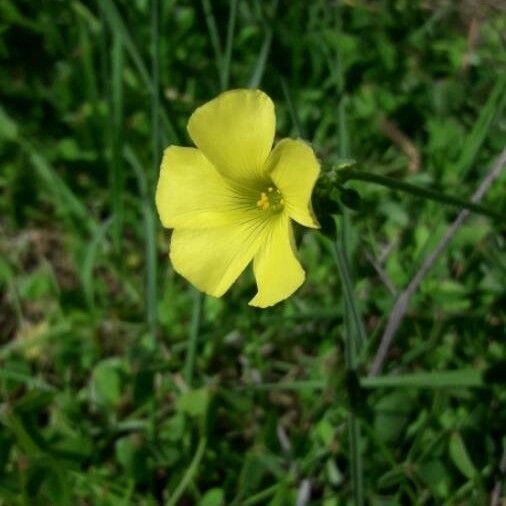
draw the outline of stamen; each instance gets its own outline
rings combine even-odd
[[[284,200],[279,190],[275,187],[269,186],[266,191],[261,192],[260,197],[256,204],[261,210],[265,210],[269,209],[272,211],[280,211],[284,204]]]

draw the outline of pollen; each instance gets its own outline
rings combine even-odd
[[[262,191],[260,194],[260,197],[256,204],[262,210],[280,211],[284,204],[284,200],[279,190],[275,187],[269,186],[266,191]]]

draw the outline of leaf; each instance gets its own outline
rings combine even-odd
[[[374,427],[379,439],[387,443],[393,443],[397,441],[401,438],[404,429],[414,405],[414,396],[405,391],[395,391],[385,396],[378,401],[376,408],[376,415],[374,421]]]
[[[121,395],[121,377],[119,367],[119,363],[117,359],[108,359],[99,363],[94,369],[92,377],[92,392],[95,400],[99,405],[108,406],[117,404],[119,402]]]
[[[399,375],[390,375],[362,378],[360,381],[361,386],[365,388],[459,388],[482,387],[484,386],[482,375],[480,371],[469,369],[435,372],[428,372]]]
[[[210,398],[209,391],[204,388],[192,390],[183,394],[177,401],[177,406],[178,410],[192,417],[204,417],[206,414]]]
[[[0,106],[0,137],[10,141],[14,141],[17,140],[19,133],[19,129],[17,123],[13,120],[6,114],[4,109]]]
[[[267,473],[272,472],[275,465],[272,458],[267,455],[256,452],[250,452],[245,457],[239,478],[238,493],[235,502],[245,498],[257,491],[262,483],[264,477]]]
[[[458,432],[454,432],[450,437],[449,448],[449,453],[452,461],[462,474],[469,479],[473,479],[478,473],[477,469],[475,468],[462,438]]]
[[[436,497],[445,497],[448,495],[449,485],[449,472],[440,460],[431,460],[433,461],[424,462],[418,469],[418,474],[422,480],[426,483]]]
[[[125,470],[126,474],[132,476],[138,482],[144,483],[148,480],[150,473],[150,469],[148,463],[148,454],[143,443],[142,437],[138,434],[131,434],[131,435],[121,438],[116,441],[115,448],[116,458]]]
[[[222,506],[225,504],[224,499],[224,492],[222,488],[212,488],[205,493],[200,502],[198,506]]]

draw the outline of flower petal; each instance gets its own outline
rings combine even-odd
[[[257,179],[262,176],[262,169],[272,147],[275,131],[275,116],[273,103],[267,95],[259,90],[232,90],[221,94],[214,99],[200,107],[193,113],[188,122],[188,131],[192,139],[198,147],[224,177],[243,184]]]
[[[194,230],[175,229],[171,238],[170,256],[174,269],[200,290],[217,297],[223,295],[251,261],[258,250],[265,235],[267,220],[259,218],[258,213],[254,215],[246,213],[243,222],[212,229]]]
[[[312,191],[320,172],[320,166],[311,147],[301,140],[283,139],[275,147],[272,151],[267,162],[267,170],[272,180],[279,189],[285,201],[285,206],[289,216],[304,226],[312,228],[319,228],[318,222],[313,212],[311,204],[311,197]]]
[[[295,255],[296,248],[294,243],[292,226],[288,217],[281,213],[270,226],[268,236],[254,258],[254,271],[258,292],[248,304],[262,308],[271,306],[288,297],[304,282],[305,274]]]
[[[233,191],[211,164],[198,149],[175,146],[171,146],[164,151],[159,178],[156,191],[156,205],[163,226],[169,228],[179,227],[192,229],[221,226],[230,222],[234,219],[233,210],[237,198]]]

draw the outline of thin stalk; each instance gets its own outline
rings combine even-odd
[[[151,97],[152,158],[152,170],[145,181],[145,192],[143,196],[143,216],[146,229],[145,242],[145,248],[146,263],[145,267],[146,285],[145,305],[146,309],[146,319],[150,333],[152,354],[157,349],[157,287],[156,283],[157,273],[156,233],[157,227],[155,216],[153,192],[154,194],[154,185],[159,170],[160,148],[160,135],[159,90],[160,86],[159,79],[160,42],[159,31],[159,0],[151,0],[151,41],[152,47],[151,80],[152,84]],[[153,393],[149,405],[149,430],[151,439],[156,445],[157,433],[156,427],[157,401],[156,375],[153,375],[152,383]]]
[[[368,182],[408,193],[423,198],[465,209],[487,216],[496,220],[506,221],[506,216],[479,204],[475,203],[434,190],[417,186],[392,178],[351,168],[346,168],[338,171],[337,174],[340,182],[344,183],[349,180],[358,180]]]
[[[152,0],[151,19],[152,59],[151,78],[153,85],[151,96],[152,150],[152,173],[148,180],[149,189],[147,193],[144,209],[146,229],[146,317],[155,349],[156,343],[157,311],[156,305],[157,297],[156,281],[157,275],[156,232],[156,222],[152,195],[154,188],[153,180],[155,181],[159,170],[160,152],[160,137],[159,90],[160,86],[159,73],[160,48],[159,25],[159,0]]]
[[[265,70],[272,44],[273,34],[272,22],[267,22],[264,18],[259,0],[255,0],[255,7],[258,13],[265,31],[264,40],[258,55],[254,70],[248,84],[248,88],[256,88],[260,86]],[[275,17],[278,6],[278,0],[275,0],[272,7],[273,12]]]
[[[336,239],[335,246],[337,259],[345,301],[344,325],[345,329],[345,360],[348,373],[356,374],[358,363],[357,357],[362,345],[365,341],[365,333],[362,327],[352,285],[352,278],[349,266],[349,250],[351,241],[350,233],[351,227],[349,214],[347,210],[343,210],[341,233],[341,237]],[[359,420],[354,411],[355,399],[351,398],[348,413],[348,432],[350,440],[350,457],[352,498],[354,506],[363,506],[364,502],[363,481],[363,466],[360,442],[361,438]],[[338,130],[340,150],[340,156],[344,158],[349,157],[349,139],[346,112],[346,103],[342,55],[337,45],[334,53],[335,59],[331,65],[338,95],[340,97],[338,109]],[[340,3],[336,3],[334,14],[334,22],[337,32],[342,32],[342,20]],[[350,390],[350,396],[354,395],[354,390]]]
[[[215,61],[217,69],[221,81],[222,63],[223,57],[221,44],[219,34],[217,28],[216,21],[213,13],[211,4],[209,0],[202,0],[202,4],[206,23],[208,28],[209,34],[215,57]]]
[[[354,457],[351,460],[352,469],[351,469],[353,492],[353,499],[356,506],[360,506],[364,504],[363,485],[363,464],[360,444],[361,440],[361,430],[357,416],[351,411],[348,414],[348,420],[350,440],[350,449],[351,453]]]
[[[207,444],[207,439],[204,437],[200,439],[200,440],[195,454],[190,464],[182,478],[178,486],[174,492],[170,497],[165,506],[174,506],[180,503],[179,501],[192,480],[195,476],[198,470],[198,468],[203,457]]]
[[[325,381],[321,380],[303,380],[299,381],[284,381],[276,383],[265,383],[255,384],[255,383],[239,386],[237,390],[257,390],[261,391],[268,390],[266,391],[275,390],[292,390],[296,391],[311,390],[324,390],[326,386]]]
[[[344,320],[345,328],[345,359],[347,371],[355,373],[358,365],[358,354],[365,335],[361,337],[359,329],[362,328],[357,307],[355,301],[351,281],[351,277],[347,263],[344,245],[346,241],[339,240],[335,242],[336,259],[342,283],[343,291],[343,295],[345,299],[345,316]],[[363,490],[363,465],[360,444],[361,435],[359,422],[357,417],[353,410],[353,399],[350,399],[350,409],[348,415],[348,432],[350,440],[350,452],[351,476],[353,499],[355,506],[362,506],[364,503]],[[342,242],[343,246],[339,243]]]
[[[295,128],[297,135],[304,139],[307,139],[307,137],[305,129],[301,122],[290,91],[285,79],[280,76],[280,80],[284,96],[288,106],[289,112]]]
[[[242,506],[253,506],[262,503],[267,499],[274,495],[279,488],[279,484],[277,484],[269,487],[260,492],[259,492],[252,496],[242,502]]]
[[[115,34],[113,38],[111,62],[112,60],[111,100],[110,98],[112,122],[112,150],[110,183],[111,187],[112,209],[114,219],[112,231],[114,247],[116,254],[120,255],[123,232],[124,214],[123,198],[124,188],[124,181],[121,150],[122,142],[123,120],[123,82],[124,50],[121,38]]]
[[[237,11],[237,4],[238,0],[230,0],[230,7],[225,50],[222,62],[221,77],[221,85],[222,91],[226,90],[229,84],[230,70],[230,66],[232,54],[233,42],[236,21]]]
[[[482,372],[475,370],[456,370],[452,371],[432,372],[425,372],[394,375],[376,376],[361,378],[360,383],[363,388],[373,389],[376,388],[431,388],[435,389],[442,388],[482,388],[487,386],[483,377]]]
[[[187,385],[191,387],[193,380],[193,375],[195,363],[196,351],[199,331],[200,329],[200,322],[202,314],[203,295],[198,291],[194,291],[194,299],[192,316],[190,330],[188,338],[186,357],[186,361],[184,371],[184,375]]]
[[[100,4],[103,12],[104,18],[110,26],[111,32],[120,37],[127,52],[137,72],[151,94],[156,90],[147,66],[136,45],[132,36],[128,30],[127,26],[113,0],[100,0]],[[179,136],[171,119],[163,107],[159,107],[159,113],[166,133],[164,140],[177,143]]]
[[[362,320],[357,306],[355,302],[351,303],[349,301],[354,300],[353,285],[349,264],[345,254],[344,248],[339,241],[334,242],[335,259],[340,275],[344,293],[345,293],[346,305],[351,314],[352,320],[355,330],[354,332],[356,341],[354,345],[357,355],[360,355],[363,347],[366,343],[366,335]],[[342,241],[343,245],[346,241]]]

